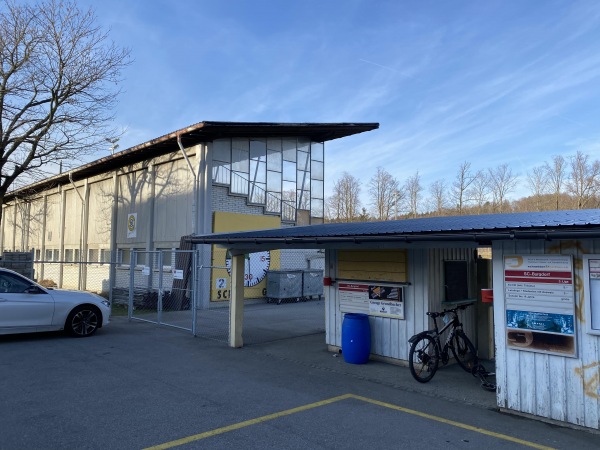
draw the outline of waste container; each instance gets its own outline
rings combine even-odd
[[[371,345],[371,338],[369,318],[367,314],[353,313],[345,313],[342,325],[342,354],[345,361],[352,364],[363,364],[367,363],[369,358]]]
[[[302,296],[302,270],[297,270],[295,271],[267,271],[267,297],[268,301],[276,300],[278,304],[285,299],[294,299],[298,301]]]
[[[306,299],[316,296],[320,299],[323,294],[323,271],[319,269],[313,270],[304,270],[303,273],[302,292],[302,296]]]

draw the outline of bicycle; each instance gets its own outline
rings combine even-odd
[[[440,360],[445,365],[449,362],[449,349],[458,363],[464,370],[478,376],[481,369],[475,348],[464,332],[462,324],[458,317],[458,311],[465,309],[472,304],[466,304],[450,309],[446,309],[441,312],[426,312],[434,321],[434,328],[414,335],[408,340],[411,345],[409,356],[409,365],[412,376],[419,382],[425,383],[431,380],[438,369]],[[442,348],[440,337],[449,327],[451,329]],[[440,316],[446,324],[439,330],[437,320]]]

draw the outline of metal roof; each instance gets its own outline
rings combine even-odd
[[[227,122],[203,121],[103,158],[97,160],[72,170],[23,187],[8,194],[4,200],[9,200],[13,197],[39,191],[68,183],[70,174],[75,181],[115,170],[119,168],[173,152],[178,152],[177,136],[181,136],[181,141],[184,148],[189,148],[201,143],[211,142],[216,139],[241,137],[248,138],[289,137],[305,137],[317,142],[323,142],[378,129],[379,123],[282,123],[260,122]]]
[[[570,239],[580,237],[600,237],[600,208],[590,210],[577,210],[462,216],[424,218],[377,222],[332,223],[328,224],[228,233],[222,233],[198,236],[187,236],[188,241],[198,244],[218,244],[230,248],[257,249],[265,247],[305,248],[311,246],[315,248],[333,246],[337,244],[409,244],[417,242],[462,242],[480,245],[490,245],[491,241],[503,239]]]

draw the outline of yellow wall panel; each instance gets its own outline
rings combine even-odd
[[[277,228],[281,226],[280,217],[274,216],[250,215],[226,212],[215,212],[213,219],[213,233],[224,232],[247,231],[262,229]],[[246,265],[244,297],[248,299],[265,297],[266,293],[266,278],[261,269],[267,265],[261,260],[267,257],[266,251],[252,256],[248,255]],[[230,285],[224,289],[217,289],[217,278],[222,277],[223,269],[215,269],[212,276],[211,289],[211,301],[229,300]],[[227,257],[225,249],[213,246],[212,259],[212,265],[222,267],[226,265]],[[270,251],[269,270],[278,270],[280,266],[280,251]],[[253,286],[256,281],[257,277],[261,277],[259,282]],[[222,276],[216,275],[219,270]]]
[[[337,276],[339,279],[356,280],[371,280],[395,282],[407,282],[407,254],[406,250],[374,250],[372,251],[338,251],[338,272]]]

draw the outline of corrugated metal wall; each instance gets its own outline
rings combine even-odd
[[[494,243],[493,251],[494,305],[498,394],[498,406],[525,413],[575,424],[596,429],[600,429],[600,337],[586,333],[584,318],[583,272],[582,255],[587,254],[600,254],[600,240],[588,240],[586,241],[511,241]],[[552,254],[573,255],[575,280],[576,332],[578,351],[578,357],[574,358],[510,349],[506,347],[506,327],[503,267],[503,256],[516,254]]]

